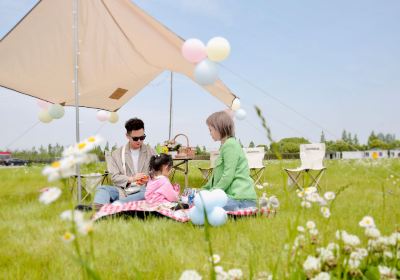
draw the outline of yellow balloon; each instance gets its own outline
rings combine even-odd
[[[41,110],[38,115],[39,120],[44,123],[48,123],[52,121],[53,119],[49,113],[48,110]]]
[[[213,37],[207,44],[207,48],[206,46],[207,51],[207,55],[209,60],[219,62],[217,61],[221,61],[225,59],[229,56],[230,52],[230,45],[228,41],[225,38],[221,37]]]
[[[231,108],[233,111],[236,111],[240,109],[241,105],[240,100],[237,98],[235,98],[232,103]]]
[[[110,123],[117,123],[119,119],[119,117],[117,113],[115,112],[110,112],[109,117],[109,119],[108,119]]]
[[[377,152],[373,152],[372,154],[372,158],[375,159],[379,158],[378,153]]]

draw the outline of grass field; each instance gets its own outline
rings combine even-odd
[[[336,229],[342,229],[363,237],[363,229],[357,224],[366,214],[373,217],[382,234],[389,234],[400,227],[400,160],[333,161],[326,161],[327,171],[322,180],[322,191],[336,191],[344,186],[348,186],[335,200],[330,221],[321,216],[318,206],[303,211],[295,191],[291,188],[285,189],[286,178],[282,172],[282,167],[296,167],[299,161],[275,161],[267,162],[267,168],[262,182],[268,182],[269,186],[261,190],[257,189],[259,195],[266,191],[268,195],[276,195],[281,203],[278,214],[273,218],[260,217],[230,220],[224,226],[211,229],[211,236],[214,252],[221,257],[220,265],[226,269],[239,268],[243,271],[245,279],[250,279],[249,275],[264,271],[272,271],[276,263],[282,273],[276,278],[284,279],[283,273],[286,263],[286,258],[283,250],[288,234],[288,222],[299,216],[301,225],[310,219],[316,222],[322,244],[334,239]],[[71,207],[71,195],[69,189],[64,189],[60,199],[48,206],[38,202],[38,190],[47,186],[51,186],[41,174],[42,166],[32,166],[20,168],[0,168],[0,279],[83,279],[81,269],[75,258],[72,245],[64,243],[61,238],[69,226],[58,217],[61,212]],[[94,261],[95,267],[102,279],[178,279],[184,270],[195,269],[207,280],[209,276],[209,267],[207,246],[204,236],[204,228],[176,222],[166,218],[154,218],[150,217],[145,220],[134,218],[124,219],[120,218],[104,220],[95,224],[94,237]],[[201,184],[201,176],[197,166],[207,166],[207,162],[195,161],[191,163],[190,185],[198,188]],[[89,247],[89,237],[82,237],[80,241],[86,251]],[[90,169],[103,170],[104,166],[100,164]],[[183,183],[183,178],[178,176],[178,182]]]

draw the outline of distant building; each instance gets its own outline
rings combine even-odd
[[[343,151],[342,154],[342,159],[360,159],[365,158],[365,152],[363,151]]]
[[[397,150],[390,150],[389,153],[389,157],[392,158],[400,158],[400,149],[395,149]]]

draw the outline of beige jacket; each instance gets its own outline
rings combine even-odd
[[[131,157],[130,146],[128,142],[125,146],[125,159],[126,171],[123,170],[122,155],[122,147],[115,150],[110,154],[106,156],[107,168],[114,186],[121,188],[125,188],[128,184],[128,177],[134,176],[135,174],[133,166],[133,162]],[[143,144],[140,149],[140,151],[137,170],[138,170],[138,173],[142,173],[149,174],[149,164],[151,156],[156,154],[154,150],[148,145]]]

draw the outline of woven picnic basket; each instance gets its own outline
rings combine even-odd
[[[182,145],[179,149],[177,155],[176,154],[175,158],[194,158],[195,154],[195,149],[189,145],[189,138],[184,134],[178,134],[173,138],[173,142],[177,143],[176,142],[176,139],[181,136],[183,136],[186,140],[186,146]]]

